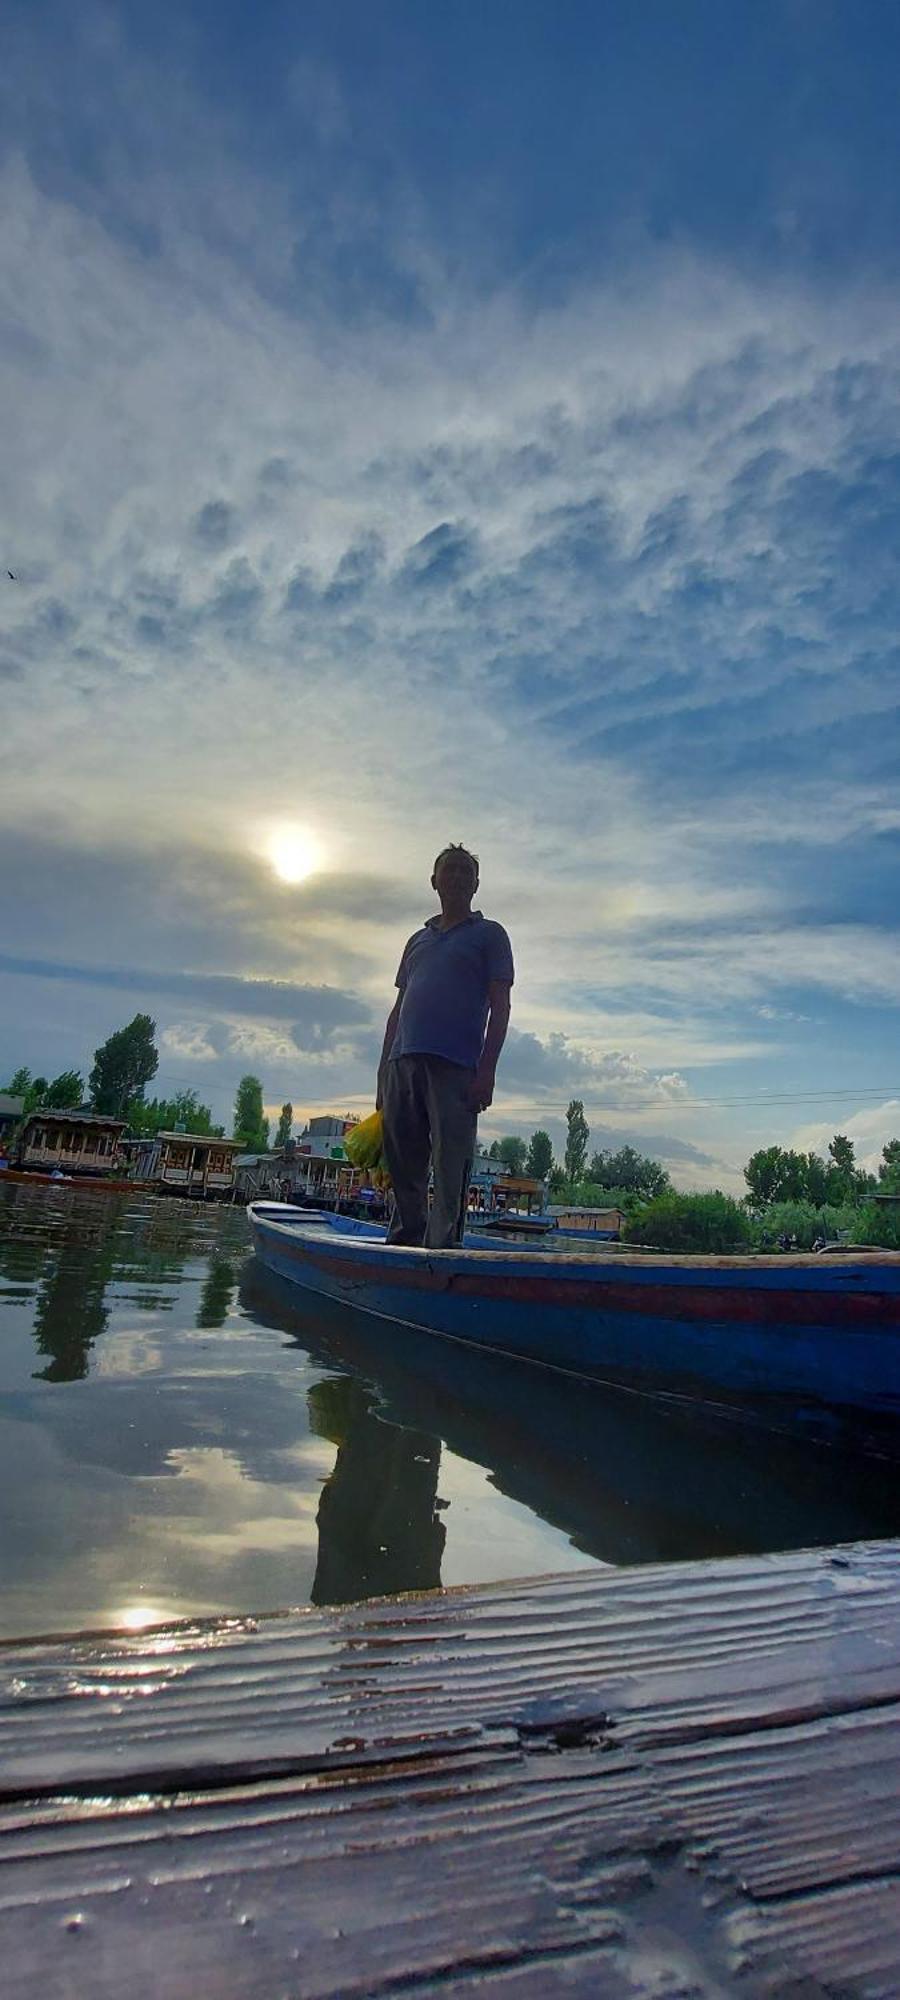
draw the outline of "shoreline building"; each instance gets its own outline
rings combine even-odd
[[[120,1138],[125,1129],[124,1121],[104,1116],[89,1109],[50,1110],[37,1108],[23,1122],[16,1150],[17,1164],[20,1170],[53,1173],[54,1169],[68,1176],[87,1175],[110,1177],[120,1168]]]

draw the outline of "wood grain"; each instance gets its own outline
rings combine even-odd
[[[534,1582],[144,1635],[4,1646],[0,1658],[0,1941],[15,1992],[162,2000],[453,1992],[693,1995],[896,1995],[900,1988],[900,1545],[882,1543],[829,1552],[552,1577]]]

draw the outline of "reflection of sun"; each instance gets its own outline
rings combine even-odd
[[[317,867],[319,860],[319,851],[317,843],[305,829],[296,825],[283,825],[271,837],[267,847],[268,856],[276,873],[281,880],[288,883],[298,883],[307,878]]]

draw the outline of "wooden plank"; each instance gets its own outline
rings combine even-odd
[[[445,1742],[450,1750],[484,1740],[486,1730],[597,1726],[614,1715],[616,1735],[641,1745],[831,1713],[898,1698],[900,1547],[892,1543],[854,1549],[600,1572],[370,1604],[331,1614],[316,1613],[64,1645],[36,1644],[0,1649],[0,1797],[82,1783],[215,1782],[233,1772],[249,1774],[416,1753]]]
[[[900,1591],[900,1546],[893,1544],[773,1558],[596,1573],[271,1619],[179,1628],[155,1636],[7,1646],[0,1651],[0,1946],[16,1990],[56,2000],[111,2000],[126,1984],[131,2000],[246,2000],[432,1992],[685,1996],[840,1993],[858,2000],[900,1992]]]

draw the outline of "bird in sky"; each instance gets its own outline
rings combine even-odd
[[[17,580],[17,579],[13,572],[8,570],[7,574],[10,580]]]

